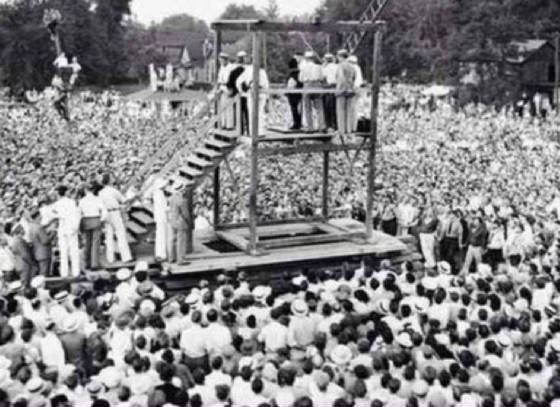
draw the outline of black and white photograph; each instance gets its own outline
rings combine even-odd
[[[560,0],[0,0],[0,407],[560,407]]]

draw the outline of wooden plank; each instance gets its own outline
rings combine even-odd
[[[261,242],[258,245],[266,249],[271,249],[289,247],[295,247],[305,245],[312,245],[336,242],[346,241],[352,238],[357,237],[364,234],[357,232],[352,233],[331,235],[332,234],[321,235],[299,236]]]
[[[340,95],[344,93],[346,95],[356,95],[356,91],[351,93],[347,92],[338,91],[334,88],[328,88],[326,87],[322,88],[319,87],[315,88],[275,88],[261,89],[261,93],[272,95],[292,95],[296,94],[305,95]]]
[[[369,240],[373,238],[373,213],[375,186],[376,146],[377,142],[378,110],[380,85],[381,53],[381,49],[383,37],[383,28],[375,33],[373,54],[371,112],[371,137],[368,150],[368,165],[367,180],[366,203],[366,239]]]
[[[259,143],[282,142],[307,141],[330,141],[334,136],[334,134],[325,133],[293,134],[279,134],[269,133],[258,138]]]
[[[230,232],[219,231],[215,234],[221,239],[222,239],[236,247],[244,252],[249,252],[250,248],[249,245],[249,241],[245,239],[237,234]]]
[[[323,176],[322,183],[323,181],[322,188],[322,215],[325,220],[327,220],[329,215],[329,208],[328,204],[329,192],[329,151],[323,151]]]
[[[295,31],[299,32],[328,33],[351,32],[368,32],[377,31],[380,22],[341,21],[321,22],[314,23],[294,22],[276,22],[253,19],[247,20],[220,20],[216,21],[211,24],[212,29],[218,31],[267,32],[288,32]]]
[[[304,218],[290,219],[267,221],[263,221],[259,222],[259,227],[268,226],[284,225],[310,222],[315,222],[323,220],[321,216],[312,216],[314,217]],[[242,228],[247,228],[250,224],[247,222],[240,223],[230,224],[220,226],[220,229],[225,230],[235,229]]]
[[[249,203],[250,242],[249,247],[250,252],[256,255],[258,251],[257,245],[258,241],[257,230],[257,205],[258,183],[259,178],[258,169],[258,157],[259,153],[258,149],[259,123],[259,94],[261,61],[260,34],[256,31],[253,35],[253,71],[252,96],[247,103],[252,103],[251,122],[251,177]]]
[[[214,169],[213,190],[213,212],[214,226],[215,228],[219,227],[220,221],[220,210],[221,206],[220,199],[220,170],[219,165]]]
[[[334,152],[351,151],[368,148],[369,144],[362,145],[360,144],[348,144],[344,145],[328,143],[322,144],[301,144],[297,146],[283,147],[265,147],[259,149],[259,156],[287,155],[302,154],[324,152]]]

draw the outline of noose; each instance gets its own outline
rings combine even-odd
[[[64,120],[68,122],[70,121],[69,107],[68,104],[69,95],[78,77],[81,67],[75,57],[70,65],[62,49],[58,27],[62,18],[61,13],[55,9],[46,9],[43,16],[43,23],[49,32],[51,40],[54,42],[57,56],[54,63],[56,69],[56,73],[52,80],[51,85],[56,92],[54,104],[55,109]]]

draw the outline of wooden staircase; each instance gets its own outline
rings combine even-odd
[[[213,129],[208,132],[208,136],[199,147],[195,148],[183,161],[184,165],[175,170],[166,178],[167,184],[164,189],[165,195],[170,195],[177,191],[187,191],[196,189],[208,176],[212,175],[215,169],[236,149],[240,135],[231,131]],[[144,205],[131,207],[128,213],[128,220],[126,224],[127,233],[131,244],[136,244],[152,238],[155,228],[155,224],[152,207]]]

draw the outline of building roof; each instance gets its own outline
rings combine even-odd
[[[162,49],[163,53],[168,57],[170,64],[179,65],[184,54],[184,49],[186,48],[190,62],[196,66],[201,66],[204,62],[204,45],[208,37],[202,33],[194,32],[186,32],[182,30],[166,30],[153,30],[154,40],[157,47]]]
[[[530,40],[518,41],[512,41],[510,44],[506,61],[513,64],[523,64],[533,56],[536,52],[540,51],[543,47],[548,46],[553,46],[550,42],[546,40],[536,39],[528,39]]]

